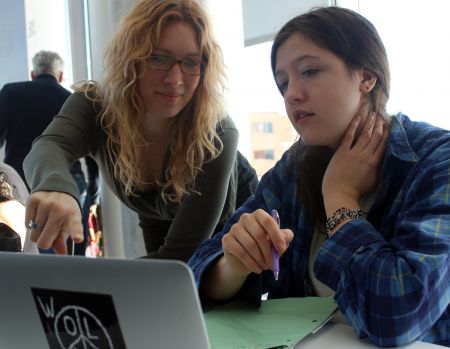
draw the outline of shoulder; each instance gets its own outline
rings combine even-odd
[[[89,98],[82,92],[75,92],[69,96],[66,102],[61,110],[61,114],[84,113],[82,114],[95,115],[100,112],[100,108],[96,104],[96,103]]]
[[[396,144],[407,144],[415,155],[416,159],[429,158],[433,153],[433,156],[442,156],[450,158],[450,131],[435,126],[423,121],[414,121],[402,113],[393,117],[392,136],[392,141]]]
[[[295,183],[298,176],[298,169],[296,165],[296,156],[298,144],[297,142],[282,154],[281,159],[277,161],[273,167],[262,176],[261,181],[262,185],[271,186],[277,186],[290,185],[290,183]]]
[[[216,126],[216,131],[218,136],[220,140],[223,144],[225,150],[235,152],[237,148],[237,144],[239,139],[239,132],[234,123],[232,119],[228,115],[224,119],[220,120]]]
[[[58,84],[58,88],[61,94],[62,94],[68,97],[73,94],[71,93],[73,92],[71,92],[62,86]]]
[[[219,121],[216,127],[216,130],[219,135],[232,132],[238,133],[238,130],[234,122],[231,117],[228,115],[223,118],[223,119]]]
[[[30,81],[25,81],[21,82],[17,82],[7,83],[2,87],[1,91],[4,92],[12,91],[21,89],[26,88],[31,86],[32,82]]]
[[[289,149],[284,152],[280,160],[277,161],[274,167],[275,171],[280,175],[278,176],[286,177],[291,175],[296,174],[297,170],[297,165],[296,167],[297,159],[296,161],[298,151],[299,143],[295,142]]]

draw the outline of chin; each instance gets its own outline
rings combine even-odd
[[[300,136],[304,143],[305,144],[309,146],[325,146],[334,149],[336,149],[339,144],[338,142],[329,140],[319,139],[314,139],[306,137]]]

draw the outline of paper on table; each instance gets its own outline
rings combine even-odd
[[[294,298],[272,299],[264,301],[259,309],[247,303],[236,301],[205,313],[205,319],[210,340],[213,349],[231,349],[235,348],[244,349],[263,349],[274,347],[291,347],[324,323],[337,308],[337,306],[332,297],[303,297],[301,298]]]

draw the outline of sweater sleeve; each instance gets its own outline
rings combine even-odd
[[[196,283],[199,288],[205,271],[217,261],[223,254],[222,240],[223,236],[229,232],[234,224],[238,222],[242,214],[253,212],[258,209],[262,209],[268,212],[279,204],[277,195],[273,191],[276,186],[278,173],[276,173],[282,166],[279,165],[276,169],[269,170],[262,178],[257,187],[254,195],[250,198],[239,208],[235,212],[225,225],[222,231],[211,238],[203,242],[191,258],[188,263],[193,272]],[[252,273],[248,276],[240,291],[236,294],[236,298],[248,301],[258,306],[261,304],[261,297],[263,293],[268,291],[269,279],[273,278],[272,271],[268,270],[259,275]]]
[[[78,187],[69,171],[75,161],[93,151],[93,140],[97,138],[95,133],[96,123],[96,112],[93,103],[80,93],[74,93],[67,99],[60,112],[53,120],[41,136],[34,141],[30,152],[25,159],[23,165],[27,181],[30,185],[31,193],[38,191],[55,191],[64,192],[79,200],[79,192]]]
[[[174,219],[171,223],[166,237],[164,243],[158,251],[149,253],[148,258],[181,259],[187,261],[202,241],[210,237],[214,230],[217,224],[224,206],[231,173],[236,157],[238,138],[238,132],[231,120],[229,119],[225,122],[228,124],[222,131],[219,136],[223,144],[223,150],[219,156],[213,160],[204,164],[199,174],[196,179],[199,193],[194,193],[188,196],[182,201]]]
[[[210,266],[214,265],[223,254],[222,240],[223,236],[229,232],[233,224],[235,224],[243,213],[251,213],[257,208],[259,200],[255,197],[252,197],[242,206],[237,210],[224,227],[223,231],[215,235],[211,238],[203,242],[188,262],[193,272],[197,287],[200,288],[201,281],[205,272]],[[261,296],[263,292],[263,285],[261,275],[251,273],[247,278],[240,291],[236,294],[236,298],[248,301],[259,307],[261,303]],[[202,301],[207,301],[202,296]]]

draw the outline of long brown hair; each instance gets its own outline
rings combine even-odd
[[[276,70],[276,61],[278,49],[292,34],[299,33],[312,41],[318,46],[332,52],[342,60],[349,71],[356,69],[363,68],[371,72],[376,78],[376,83],[369,95],[372,110],[387,119],[386,106],[389,97],[390,81],[390,74],[388,61],[385,49],[375,27],[365,18],[352,10],[336,7],[325,7],[315,9],[292,19],[284,25],[275,37],[271,52],[271,66],[274,75]],[[321,189],[324,174],[333,153],[329,147],[306,145],[300,140],[294,145],[300,168],[298,183],[300,198],[306,207],[313,216],[317,224],[325,223],[326,218]]]
[[[141,181],[139,167],[140,162],[145,161],[139,149],[145,143],[140,122],[144,115],[145,109],[143,101],[138,92],[139,67],[143,65],[157,43],[166,24],[173,19],[187,22],[194,28],[206,67],[192,99],[176,117],[170,119],[167,130],[171,140],[169,145],[170,159],[166,172],[166,181],[161,183],[163,198],[179,203],[186,194],[195,190],[194,178],[204,162],[209,161],[219,155],[223,146],[216,132],[217,123],[226,116],[222,97],[225,84],[224,66],[222,53],[212,34],[207,15],[195,0],[143,0],[123,19],[105,54],[105,76],[102,82],[88,88],[87,94],[92,96],[93,91],[102,108],[100,115],[101,124],[107,135],[107,143],[108,153],[113,164],[115,178],[121,182],[127,195],[134,195],[136,184]]]

